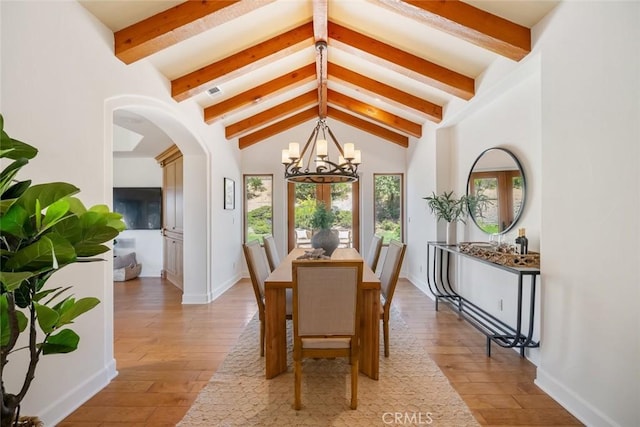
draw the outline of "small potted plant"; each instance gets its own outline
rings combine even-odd
[[[312,235],[311,242],[313,248],[321,248],[325,250],[325,255],[330,256],[339,244],[339,237],[337,232],[331,229],[336,217],[335,213],[331,209],[327,208],[323,202],[316,203],[316,208],[311,218],[311,225],[314,230],[318,230]]]
[[[431,212],[436,215],[437,220],[445,220],[447,223],[446,245],[452,245],[456,244],[455,239],[455,226],[458,221],[465,223],[465,220],[469,212],[469,208],[475,209],[480,201],[476,197],[464,195],[460,197],[456,197],[453,191],[447,192],[438,195],[434,192],[429,197],[424,197]]]

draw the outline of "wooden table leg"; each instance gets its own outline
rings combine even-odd
[[[265,289],[265,366],[266,378],[270,379],[287,370],[286,309],[285,289]]]
[[[361,329],[360,333],[361,345],[359,366],[360,364],[360,372],[375,380],[379,379],[379,351],[380,305],[380,290],[365,289],[363,293],[363,305],[361,313]]]

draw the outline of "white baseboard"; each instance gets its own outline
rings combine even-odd
[[[43,421],[46,426],[55,426],[109,384],[111,380],[117,376],[116,365],[116,360],[112,359],[110,363],[101,370],[87,380],[53,402],[52,402],[37,415]]]
[[[414,275],[410,275],[406,277],[412,284],[427,296],[431,299],[435,301],[435,298],[433,294],[429,291],[427,283],[422,279]]]
[[[212,301],[216,299],[226,292],[226,291],[232,287],[239,281],[242,279],[242,275],[237,275],[232,279],[224,283],[212,293],[211,300],[209,301]]]
[[[587,426],[614,427],[622,427],[599,410],[588,403],[576,393],[547,373],[542,368],[537,368],[537,376],[534,382],[539,387],[555,400],[568,411]]]
[[[205,294],[183,294],[182,304],[207,304],[213,301],[219,297],[234,285],[241,279],[241,275],[236,275],[236,276],[220,285],[218,288]]]

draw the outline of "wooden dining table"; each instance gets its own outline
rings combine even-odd
[[[292,288],[292,261],[305,253],[305,249],[295,247],[265,281],[265,364],[266,378],[269,379],[287,371],[286,291],[287,288]],[[380,298],[380,280],[366,263],[364,263],[362,284],[363,289],[361,313],[360,348],[359,368],[362,373],[377,381],[379,373],[379,331],[381,303]],[[341,260],[362,260],[361,256],[354,248],[338,248],[333,253],[330,259]]]

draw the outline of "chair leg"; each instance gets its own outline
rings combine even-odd
[[[357,393],[358,385],[359,363],[358,358],[353,358],[351,365],[351,404],[350,406],[352,410],[357,409]]]
[[[296,360],[294,363],[294,375],[295,381],[294,379],[295,384],[294,389],[294,410],[301,410],[301,386],[302,368],[302,364],[300,360]]]
[[[387,315],[385,314],[383,318],[383,325],[384,347],[384,355],[385,357],[389,357],[389,319]]]
[[[264,320],[261,320],[260,325],[260,356],[264,358],[265,344],[265,324]]]

